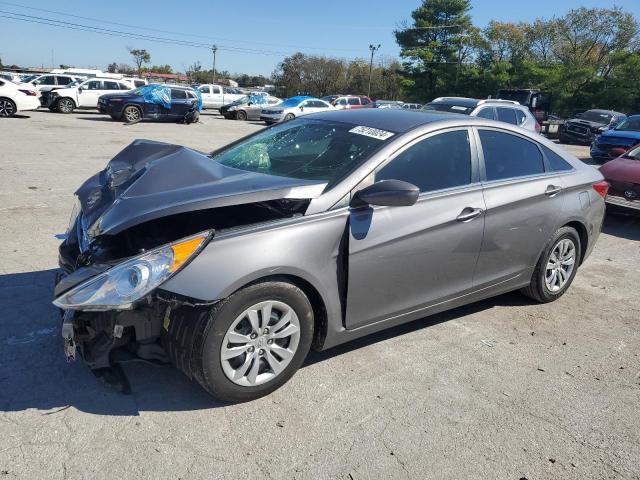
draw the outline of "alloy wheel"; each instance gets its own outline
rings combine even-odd
[[[571,277],[576,261],[576,247],[572,239],[565,238],[556,243],[552,250],[547,263],[545,271],[545,285],[550,292],[557,292],[563,289]]]
[[[280,301],[268,300],[254,305],[248,308],[239,315],[230,326],[225,335],[221,348],[220,357],[223,370],[228,379],[238,385],[251,387],[263,384],[275,378],[284,371],[293,358],[297,350],[300,339],[300,325],[298,317],[294,310],[288,305]]]
[[[16,108],[14,103],[11,100],[7,99],[0,99],[0,116],[5,117],[9,117],[13,116],[16,112]]]
[[[73,104],[71,100],[67,99],[63,99],[58,102],[58,110],[63,113],[70,113],[73,109]]]
[[[132,122],[137,120],[140,118],[140,114],[139,110],[135,107],[128,107],[125,111],[125,117],[127,121]]]

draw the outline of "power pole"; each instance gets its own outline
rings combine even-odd
[[[379,44],[376,46],[370,43],[369,48],[371,52],[371,56],[369,72],[368,93],[367,97],[370,97],[371,86],[372,74],[372,69],[374,53],[378,50],[380,49],[381,45]]]
[[[216,53],[218,48],[216,45],[212,45],[211,48],[213,55],[213,79],[212,83],[215,84],[216,80]]]

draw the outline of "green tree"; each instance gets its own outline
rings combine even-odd
[[[404,23],[401,29],[395,31],[396,42],[400,45],[404,68],[404,85],[408,88],[410,97],[422,101],[451,92],[451,86],[458,82],[462,65],[462,56],[472,29],[470,13],[471,8],[470,0],[423,0],[422,5],[412,12],[412,24]]]
[[[151,57],[149,52],[144,49],[134,49],[130,47],[127,47],[128,51],[133,58],[135,64],[137,68],[137,72],[140,73],[142,69],[142,64],[151,62]]]

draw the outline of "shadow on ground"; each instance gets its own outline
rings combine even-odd
[[[607,212],[602,229],[603,233],[630,240],[640,240],[640,212],[635,212],[618,208],[607,207]]]
[[[58,310],[51,304],[55,269],[43,271],[1,275],[0,283],[0,411],[43,410],[43,416],[69,406],[85,412],[104,415],[137,415],[141,411],[186,411],[220,407],[225,405],[215,401],[196,384],[171,366],[158,367],[144,363],[132,363],[123,366],[130,381],[133,393],[129,395],[120,394],[93,376],[80,360],[69,364],[63,359],[60,332],[61,319]],[[530,303],[523,295],[513,293],[433,316],[383,331],[323,352],[311,352],[304,366],[309,366],[336,356],[446,321],[500,305],[524,305]]]

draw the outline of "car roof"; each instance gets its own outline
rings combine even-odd
[[[480,100],[472,98],[462,97],[441,97],[436,99],[428,103],[434,103],[453,104],[461,106],[470,107],[476,106]]]
[[[586,111],[588,111],[591,112],[609,114],[618,115],[626,115],[620,112],[612,111],[614,110],[595,109],[590,109]]]
[[[314,114],[307,118],[312,118],[351,124],[355,126],[364,126],[399,133],[403,133],[413,129],[433,122],[458,118],[468,120],[468,116],[457,114],[444,112],[430,113],[419,111],[412,111],[400,109],[353,109],[349,110],[331,111]]]

